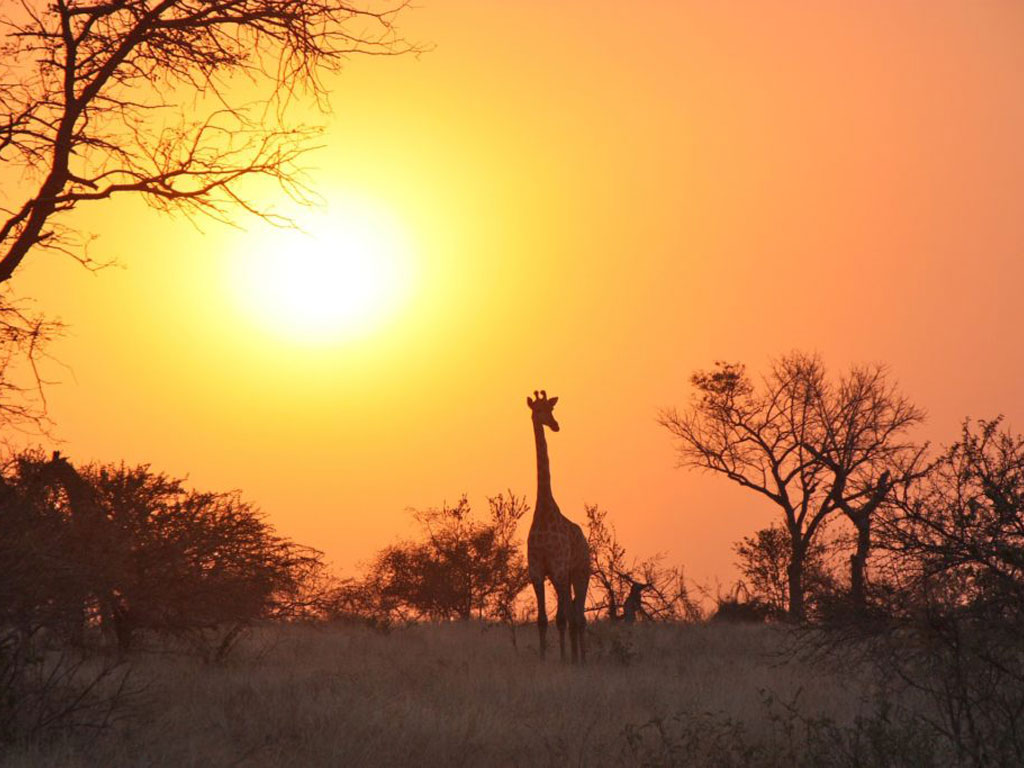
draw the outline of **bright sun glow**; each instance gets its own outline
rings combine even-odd
[[[301,230],[273,230],[248,245],[253,251],[241,255],[238,264],[241,273],[236,281],[245,304],[270,329],[294,341],[318,341],[359,337],[371,332],[399,308],[409,289],[410,249],[407,239],[395,220],[382,211],[368,206],[349,204],[341,211],[331,210],[323,215],[300,222]]]

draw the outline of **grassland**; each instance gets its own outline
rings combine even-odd
[[[352,766],[887,765],[927,765],[931,748],[920,733],[878,714],[878,682],[851,665],[831,669],[778,654],[787,641],[785,630],[764,626],[591,625],[589,664],[580,668],[538,658],[532,627],[521,628],[516,649],[506,628],[450,624],[416,626],[384,634],[359,626],[265,628],[251,633],[224,664],[205,664],[193,655],[143,652],[132,659],[132,685],[144,688],[113,725],[100,732],[73,731],[12,748],[0,760],[1,766]]]

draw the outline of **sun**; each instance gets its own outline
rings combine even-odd
[[[367,205],[347,204],[342,211],[334,210],[299,222],[299,229],[269,229],[247,242],[248,252],[239,255],[235,282],[246,308],[270,331],[296,341],[319,341],[357,338],[369,334],[397,311],[409,291],[410,249],[407,237],[396,219],[384,210]]]

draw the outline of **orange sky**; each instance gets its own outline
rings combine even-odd
[[[133,201],[81,209],[73,223],[99,235],[90,253],[123,265],[94,276],[66,258],[37,253],[14,278],[15,288],[72,326],[52,354],[69,367],[47,394],[64,452],[74,460],[146,462],[209,489],[242,488],[290,538],[320,547],[345,572],[410,529],[406,508],[432,506],[466,493],[483,510],[485,496],[509,488],[532,498],[536,472],[526,393],[542,386],[559,397],[560,434],[550,437],[554,494],[565,515],[580,521],[584,501],[608,508],[625,544],[636,555],[662,551],[700,580],[733,579],[731,543],[771,520],[771,508],[720,479],[675,469],[671,440],[654,422],[658,407],[687,403],[689,372],[723,358],[762,370],[770,357],[795,349],[819,351],[833,370],[856,362],[887,361],[908,395],[930,412],[924,436],[949,441],[962,417],[1005,413],[1013,429],[1024,430],[1024,308],[1024,214],[1024,5],[1018,2],[685,2],[615,3],[424,0],[402,22],[408,36],[437,46],[422,57],[356,59],[335,82],[325,148],[310,158],[312,183],[327,201],[326,221],[371,213],[400,234],[405,285],[389,314],[361,335],[325,339],[288,330],[271,315],[260,319],[239,292],[239,276],[269,241],[265,229],[243,220],[241,230],[160,217]]]

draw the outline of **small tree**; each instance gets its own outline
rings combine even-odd
[[[236,632],[260,618],[291,618],[302,611],[305,585],[322,567],[321,553],[278,536],[255,507],[243,500],[238,492],[216,493],[185,490],[183,482],[152,471],[146,465],[130,467],[123,465],[94,467],[87,472],[119,532],[119,538],[128,548],[119,586],[123,607],[122,645],[128,644],[135,629],[149,629],[182,633],[228,625]]]
[[[512,621],[514,601],[527,584],[526,564],[515,535],[518,522],[529,508],[524,499],[511,494],[489,498],[489,521],[475,519],[467,498],[463,496],[456,505],[412,512],[423,538],[388,546],[377,555],[359,588],[373,597],[352,601],[351,585],[341,593],[347,603],[357,608],[360,602],[387,620],[425,618],[444,620],[478,618]]]
[[[780,617],[787,613],[789,604],[789,586],[788,575],[791,553],[789,533],[782,527],[775,523],[736,543],[733,548],[738,557],[738,566],[746,584],[750,598],[766,608],[769,616]],[[807,593],[808,608],[813,609],[835,591],[835,584],[828,567],[828,546],[818,538],[807,551],[804,567],[804,581]]]

